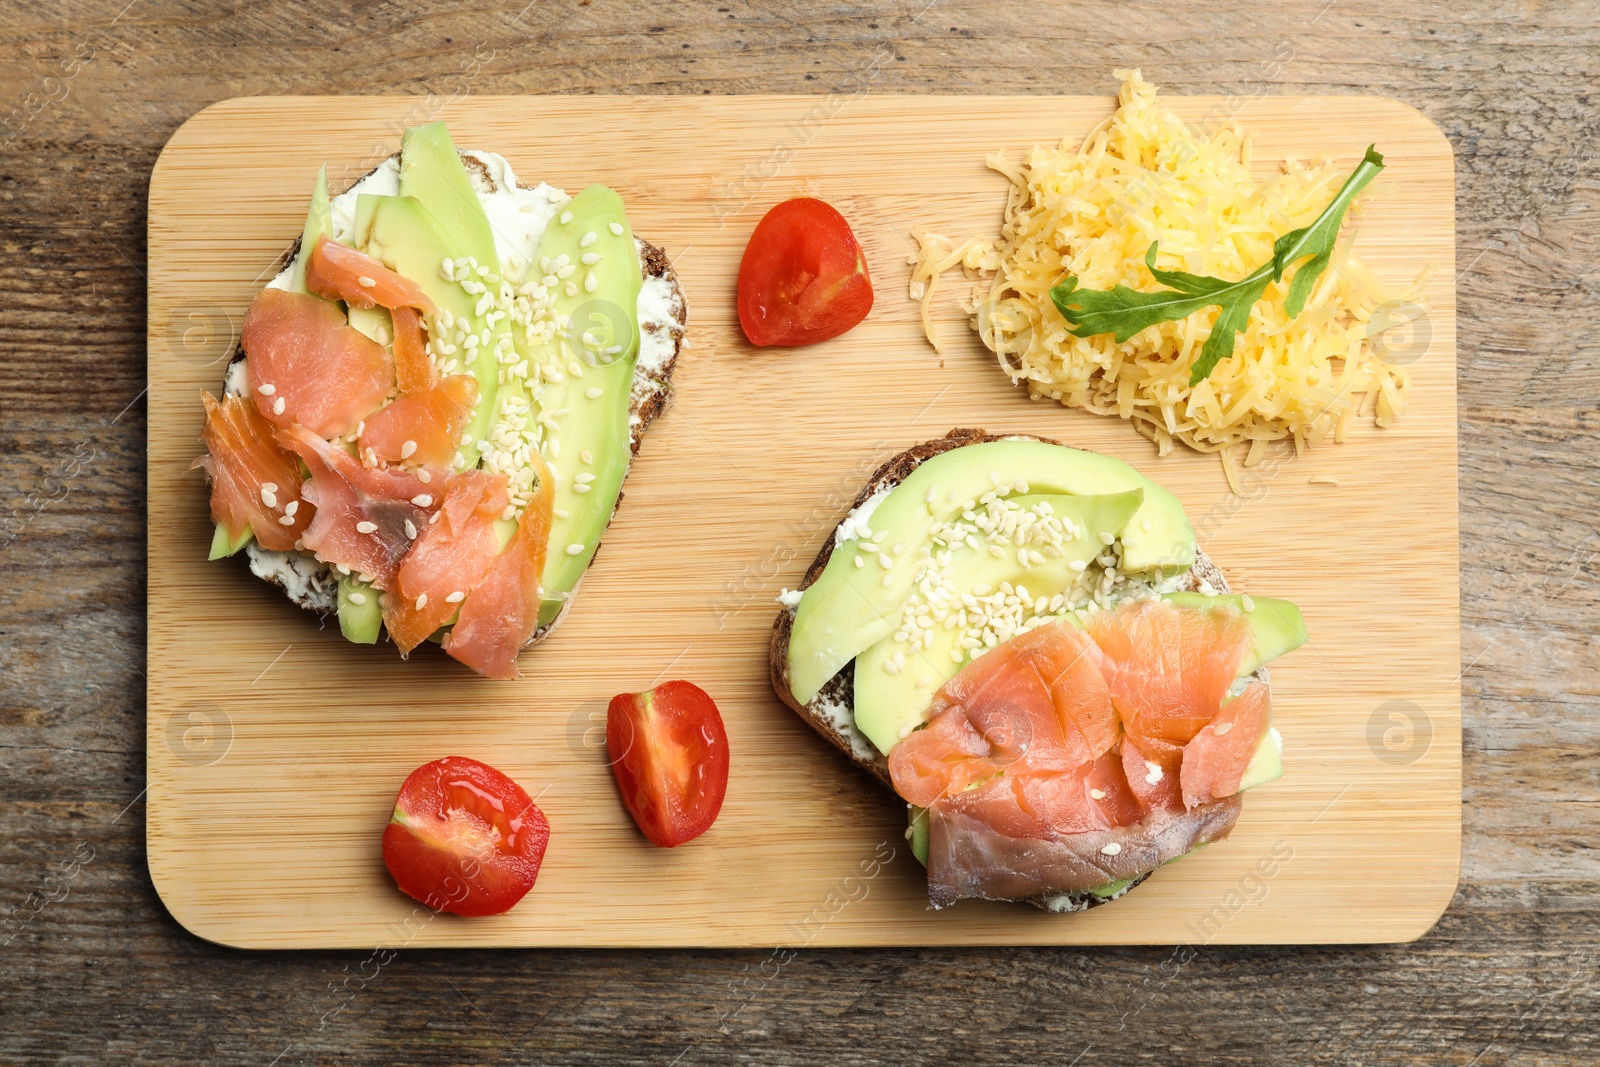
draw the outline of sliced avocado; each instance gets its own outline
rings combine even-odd
[[[465,433],[471,434],[472,444],[462,450],[468,466],[476,466],[479,455],[474,445],[485,437],[493,418],[500,366],[496,355],[500,337],[510,335],[509,323],[503,317],[491,326],[475,310],[480,299],[441,275],[441,262],[470,254],[420,200],[409,196],[386,197],[363,194],[358,197],[356,234],[366,253],[419,285],[439,309],[449,311],[459,326],[481,338],[474,357],[468,351],[440,357],[443,363],[454,357],[477,379],[480,399]],[[441,341],[434,339],[436,353]]]
[[[290,281],[290,290],[300,293],[306,293],[306,273],[308,263],[319,237],[334,235],[327,184],[327,168],[325,163],[319,171],[317,181],[308,211]]]
[[[1121,879],[1103,886],[1092,888],[1088,892],[1101,899],[1113,897],[1127,888],[1132,884],[1133,879]]]
[[[501,267],[492,227],[443,121],[407,128],[402,136],[398,197],[381,199],[417,201],[434,223],[431,229],[420,227],[414,217],[405,223],[395,216],[381,232],[377,214],[393,210],[386,204],[366,205],[359,196],[355,225],[358,239],[375,240],[395,261],[366,244],[365,251],[420,285],[439,307],[448,307],[464,331],[481,337],[474,356],[459,351],[454,357],[476,377],[479,387],[479,400],[466,430],[472,443],[463,453],[469,466],[476,466],[479,458],[474,446],[486,437],[495,415],[501,338],[511,335],[508,319],[502,317],[491,327],[475,312],[478,297],[463,291],[459,283],[442,279],[440,270],[446,257],[457,262],[471,256],[481,268],[499,277]],[[439,297],[444,289],[454,290],[456,295],[443,302]],[[472,282],[494,285],[478,277]],[[442,339],[434,339],[436,352]]]
[[[928,862],[931,827],[926,808],[908,805],[908,814],[911,850],[918,861],[926,868]]]
[[[1046,501],[1057,516],[1071,520],[1080,536],[1064,543],[1061,555],[1024,569],[1012,553],[996,559],[986,547],[976,550],[964,545],[954,549],[947,580],[957,591],[968,592],[984,585],[997,590],[1002,582],[1026,588],[1032,596],[1051,595],[1074,586],[1078,573],[1072,564],[1085,564],[1104,551],[1102,533],[1113,534],[1124,527],[1143,502],[1142,488],[1122,493],[1093,496],[1026,494],[1007,498],[1026,509]],[[966,653],[958,663],[953,657],[964,631],[935,624],[931,631],[932,643],[912,652],[892,634],[855,657],[854,706],[856,726],[885,754],[891,749],[906,728],[920,725],[927,707],[942,685],[957,673],[966,662]],[[892,667],[897,653],[906,654],[903,670]]]
[[[1281,738],[1277,731],[1269,726],[1245,770],[1239,786],[1240,792],[1277,779],[1282,776]]]
[[[565,204],[543,233],[537,255],[540,267],[548,260],[553,275],[562,261],[576,269],[556,286],[553,306],[562,327],[550,341],[527,349],[518,331],[518,353],[538,365],[543,383],[536,401],[551,444],[543,451],[555,481],[554,515],[542,583],[541,626],[553,620],[588,566],[614,510],[631,459],[630,410],[632,384],[639,343],[637,305],[643,274],[621,197],[606,186],[593,185]]]
[[[444,121],[406,128],[402,136],[400,157],[399,190],[401,195],[415,197],[425,205],[466,255],[474,256],[480,264],[498,273],[499,260],[490,223]]]
[[[961,511],[966,501],[975,500],[1001,484],[1024,483],[1028,492],[1091,496],[1143,489],[1143,503],[1118,533],[1123,543],[1123,571],[1181,571],[1193,564],[1195,547],[1194,534],[1178,499],[1125,463],[1111,457],[1025,439],[981,443],[954,449],[925,461],[881,501],[868,519],[873,531],[888,531],[887,543],[905,543],[914,549],[929,543],[932,530]],[[789,681],[794,697],[805,704],[853,658],[891,634],[911,589],[913,566],[900,566],[885,572],[874,563],[879,550],[854,537],[836,548],[821,576],[806,590],[797,612],[789,647]],[[868,554],[867,565],[857,568],[855,558]]]
[[[353,575],[341,577],[338,586],[338,615],[341,632],[352,643],[375,644],[379,635],[382,619],[378,590]]]
[[[366,308],[352,306],[347,309],[347,317],[351,326],[374,341],[386,347],[392,345],[394,338],[392,319],[388,310],[377,306]]]
[[[1241,677],[1305,644],[1308,638],[1302,614],[1296,605],[1286,600],[1263,597],[1250,597],[1248,610],[1243,595],[1226,595],[1206,596],[1200,593],[1185,592],[1168,594],[1163,598],[1177,605],[1193,608],[1208,608],[1220,605],[1227,605],[1244,613],[1251,625],[1255,644],[1244,657],[1238,670]]]
[[[225,525],[221,523],[215,524],[213,540],[209,551],[208,560],[214,560],[235,554],[253,539],[253,531],[247,526],[237,539],[231,537]]]

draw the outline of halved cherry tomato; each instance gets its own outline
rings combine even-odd
[[[606,738],[612,766],[622,799],[640,830],[656,845],[671,848],[697,837],[713,824],[725,798],[729,770],[729,746],[724,726],[713,700],[699,687],[684,681],[669,681],[645,693],[622,694],[612,699],[608,708]]]
[[[778,204],[758,223],[743,254],[738,277],[738,315],[746,336],[757,346],[797,346],[815,343],[840,335],[863,320],[873,305],[873,293],[864,256],[848,223],[840,213],[825,202],[812,198],[796,198]]]
[[[549,839],[549,824],[540,810],[519,785],[494,768],[470,758],[449,756],[421,766],[405,780],[382,840],[385,865],[403,891],[431,908],[468,916],[498,915],[515,905],[533,886]]]

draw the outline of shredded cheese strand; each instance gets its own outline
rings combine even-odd
[[[1384,362],[1367,341],[1373,313],[1392,299],[1342,240],[1301,314],[1292,320],[1283,309],[1293,271],[1268,286],[1232,356],[1191,389],[1188,375],[1217,317],[1215,308],[1149,328],[1119,345],[1111,335],[1074,337],[1050,300],[1049,289],[1071,272],[1085,289],[1158,288],[1143,262],[1151,241],[1159,241],[1161,267],[1226,278],[1241,278],[1270,258],[1276,237],[1313,221],[1337,191],[1346,172],[1329,160],[1309,166],[1290,159],[1281,174],[1259,188],[1250,178],[1250,138],[1230,124],[1205,137],[1156,103],[1156,90],[1135,70],[1120,72],[1119,107],[1077,147],[1035,148],[1021,164],[993,155],[987,163],[1011,182],[1000,239],[957,242],[934,232],[917,232],[910,293],[919,302],[926,337],[942,353],[931,310],[941,275],[957,266],[975,283],[967,305],[973,328],[1012,380],[1026,384],[1031,396],[1129,420],[1166,455],[1175,441],[1206,453],[1247,446],[1246,467],[1260,460],[1265,442],[1290,440],[1297,452],[1330,438],[1342,442],[1353,417],[1372,399],[1371,418],[1382,427],[1404,413],[1410,378],[1404,368]],[[1236,484],[1234,464],[1224,457],[1224,472]],[[1403,298],[1414,301],[1425,276]]]

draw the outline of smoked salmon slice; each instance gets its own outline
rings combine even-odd
[[[302,424],[319,437],[330,438],[347,433],[385,400],[395,384],[395,365],[387,349],[350,326],[339,306],[312,295],[268,288],[258,293],[247,310],[240,339],[247,356],[247,375],[251,394],[261,415],[279,428]]]
[[[419,285],[364,254],[322,235],[315,244],[307,267],[306,286],[311,292],[329,299],[339,299],[352,306],[367,308],[381,306],[392,310],[405,307],[431,313],[435,306]]]
[[[1110,697],[1088,637],[1066,622],[1052,622],[1035,628],[981,656],[942,688],[930,708],[930,727],[914,732],[890,752],[889,763],[896,789],[908,802],[921,806],[1000,774],[1019,775],[1043,771],[1066,772],[1091,763],[1111,749],[1120,733]]]
[[[298,464],[274,440],[272,426],[248,399],[226,396],[219,402],[209,392],[201,394],[206,415],[202,435],[209,455],[196,462],[208,472],[212,484],[211,509],[212,519],[226,527],[230,537],[236,542],[248,527],[261,547],[276,551],[292,550],[313,517],[314,506],[301,499],[302,481]]]
[[[1215,716],[1253,639],[1249,623],[1240,611],[1220,604],[1205,612],[1159,600],[1125,602],[1116,609],[1091,616],[1086,628],[1104,657],[1103,668],[1116,709],[1128,733],[1143,742],[1158,739],[1184,746]]]
[[[1228,796],[1237,792],[1244,772],[1270,722],[1270,691],[1267,684],[1257,681],[1251,683],[1242,693],[1225,704],[1218,715],[1183,749],[1181,763],[1181,785],[1184,805],[1191,807],[1211,798]]]
[[[410,307],[399,307],[391,310],[394,338],[392,346],[399,388],[402,394],[423,392],[438,383],[438,374],[426,352],[421,319],[416,310]]]
[[[361,455],[384,462],[446,467],[460,448],[460,438],[471,417],[479,394],[477,382],[471,375],[453,375],[420,392],[403,395],[365,419],[358,445]]]
[[[439,477],[430,475],[427,483],[417,474],[391,469],[365,467],[354,457],[302,426],[297,425],[274,435],[280,444],[300,457],[311,474],[301,493],[316,507],[314,517],[300,538],[306,549],[327,561],[368,577],[377,589],[391,589],[402,560],[435,511],[435,493],[444,488]]]
[[[1083,631],[1064,620],[1042,624],[990,650],[947,682],[929,708],[929,721],[892,748],[887,762],[896,791],[911,804],[930,809],[929,899],[936,908],[966,896],[1006,900],[1092,889],[1143,873],[1229,831],[1240,808],[1235,793],[1267,725],[1271,711],[1266,684],[1255,683],[1224,704],[1253,633],[1242,613],[1219,605],[1202,611],[1161,601],[1131,601],[1090,617]]]
[[[553,514],[554,482],[550,472],[535,451],[530,458],[536,469],[539,487],[523,514],[515,534],[496,559],[485,577],[467,594],[457,621],[443,643],[446,651],[452,657],[489,678],[506,680],[519,677],[515,658],[537,629],[541,598],[540,585]]]
[[[400,564],[392,591],[383,600],[383,618],[389,634],[404,655],[449,621],[468,594],[486,574],[500,552],[500,542],[493,525],[509,501],[508,480],[504,475],[470,469],[450,478],[435,520],[423,528]]]

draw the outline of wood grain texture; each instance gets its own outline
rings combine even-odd
[[[1600,1056],[1595,956],[1600,947],[1597,720],[1600,709],[1597,410],[1600,406],[1597,106],[1589,89],[1600,44],[1600,5],[1469,2],[1081,3],[942,2],[913,22],[922,4],[546,3],[530,23],[523,3],[322,6],[285,2],[237,7],[118,2],[4,10],[0,101],[8,111],[53,96],[0,137],[0,445],[1,567],[13,595],[0,619],[0,792],[9,831],[0,841],[0,906],[9,940],[0,958],[0,1057],[15,1063],[721,1063],[1029,1062],[1251,1064],[1587,1065]],[[185,119],[224,97],[279,93],[473,93],[824,93],[838,89],[882,48],[893,53],[874,92],[1108,93],[1111,67],[1133,63],[1173,94],[1384,94],[1417,106],[1448,134],[1457,160],[1464,805],[1462,884],[1440,925],[1414,946],[1305,949],[1208,948],[1181,967],[1165,948],[809,950],[779,962],[765,952],[402,952],[375,972],[367,950],[240,954],[185,935],[148,883],[143,843],[145,468],[144,190],[160,148]],[[44,81],[83,48],[94,52],[62,92]],[[44,881],[87,846],[94,853],[64,885]]]
[[[192,933],[240,947],[511,945],[690,946],[1397,941],[1421,936],[1453,895],[1459,861],[1459,682],[1455,478],[1453,176],[1448,142],[1417,112],[1384,100],[1278,98],[1239,105],[1260,174],[1321,151],[1353,160],[1374,139],[1386,153],[1385,183],[1363,203],[1358,254],[1394,292],[1429,268],[1428,331],[1405,420],[1296,460],[1286,448],[1245,473],[1242,496],[1229,494],[1214,456],[1157,457],[1127,425],[1025,400],[985,354],[953,300],[941,304],[944,359],[922,340],[903,250],[918,225],[958,234],[993,232],[1006,185],[982,164],[988,153],[1081,136],[1110,112],[1110,98],[875,97],[469,99],[439,109],[459,145],[494,147],[525,177],[571,188],[602,180],[623,194],[633,226],[671,254],[690,306],[692,348],[679,361],[673,405],[651,430],[626,487],[626,500],[562,628],[523,659],[524,680],[488,683],[430,649],[401,664],[391,647],[355,648],[259,587],[238,562],[207,564],[206,492],[193,466],[199,390],[216,387],[228,346],[184,344],[197,321],[234,322],[303,219],[304,179],[326,158],[333,174],[361,175],[408,119],[409,100],[260,98],[218,103],[184,124],[161,153],[149,190],[149,429],[149,593],[147,845],[154,882],[168,908]],[[816,544],[845,513],[865,468],[955,424],[1043,434],[1129,459],[1176,493],[1237,589],[1292,598],[1307,615],[1311,644],[1275,670],[1274,713],[1287,738],[1285,779],[1250,796],[1235,833],[1112,906],[1067,919],[1002,904],[928,912],[924,882],[903,841],[904,807],[818,743],[769,691],[765,652],[777,591],[797,585]],[[413,767],[451,752],[496,764],[536,794],[556,831],[534,894],[509,914],[482,922],[442,916],[410,930],[414,903],[389,887],[375,841],[398,784]],[[649,846],[614,799],[596,727],[605,700],[666,676],[691,678],[718,698],[736,757],[724,812],[701,843],[667,853]],[[769,202],[814,191],[853,219],[881,293],[870,321],[829,345],[781,356],[745,344],[728,301],[747,233]],[[1227,100],[1201,97],[1175,104],[1192,120],[1225,113]],[[805,149],[805,171],[790,174],[789,154]]]

